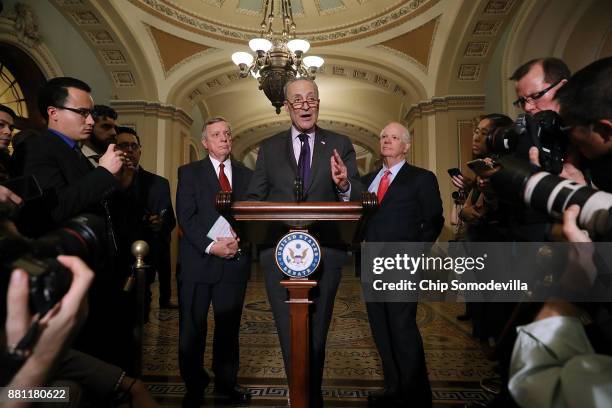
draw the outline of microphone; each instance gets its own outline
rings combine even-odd
[[[295,202],[297,203],[302,202],[304,198],[303,195],[303,190],[304,186],[303,185],[303,181],[301,177],[296,177],[294,181],[294,190],[293,188]]]

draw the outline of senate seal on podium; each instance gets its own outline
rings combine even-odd
[[[320,246],[316,239],[311,235],[305,232],[290,232],[282,237],[276,246],[275,257],[277,265],[284,274],[292,278],[305,278],[313,273],[316,269],[320,262]]]

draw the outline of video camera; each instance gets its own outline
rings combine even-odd
[[[60,228],[36,240],[29,240],[5,228],[0,227],[0,293],[5,296],[11,271],[16,268],[24,269],[29,276],[30,308],[32,313],[38,313],[42,316],[56,304],[67,292],[72,282],[72,273],[56,260],[56,256],[61,254],[78,256],[86,262],[90,264],[96,263],[101,257],[100,249],[106,247],[99,240],[104,237],[105,221],[100,217],[92,215],[81,215],[69,220]],[[5,225],[4,220],[0,219],[0,226]],[[3,305],[0,309],[4,308],[6,302],[2,300]]]
[[[561,221],[565,209],[574,204],[580,205],[581,209],[577,220],[579,227],[588,231],[590,236],[596,240],[601,237],[608,237],[612,231],[612,194],[589,187],[536,168],[532,165],[513,157],[505,157],[498,160],[496,164],[501,166],[499,170],[490,177],[491,184],[501,198],[505,198],[515,201],[521,201],[529,207],[542,211],[556,219]]]
[[[527,114],[519,114],[513,126],[506,128],[499,128],[487,137],[486,141],[489,151],[496,155],[501,156],[515,151],[521,138],[529,138],[531,144],[538,148],[540,162],[543,170],[553,174],[561,173],[564,161],[569,145],[569,138],[563,128],[561,117],[555,111],[548,110],[539,112],[532,116]]]

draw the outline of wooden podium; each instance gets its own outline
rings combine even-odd
[[[221,192],[217,196],[216,206],[218,211],[225,216],[246,224],[246,241],[257,244],[261,242],[270,223],[283,223],[296,233],[307,233],[310,225],[318,221],[337,223],[341,241],[350,244],[357,242],[361,225],[368,213],[378,205],[375,194],[363,192],[362,202],[254,202],[243,201],[231,203],[231,193]],[[311,302],[308,297],[310,289],[317,285],[316,281],[305,278],[291,278],[280,282],[289,291],[290,325],[290,370],[289,377],[290,403],[292,408],[309,408],[309,328],[308,309]]]

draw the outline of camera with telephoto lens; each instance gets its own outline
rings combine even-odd
[[[534,167],[530,164],[512,157],[503,157],[496,162],[501,166],[499,170],[490,177],[491,185],[501,198],[505,198],[514,201],[521,201],[529,207],[546,213],[557,220],[562,220],[563,213],[569,206],[576,204],[581,207],[577,222],[580,228],[587,230],[593,240],[609,235],[612,231],[612,194],[569,180]]]
[[[99,240],[104,237],[105,222],[102,218],[92,215],[81,215],[69,220],[60,228],[51,232],[36,240],[30,240],[7,230],[0,229],[0,293],[5,294],[8,287],[9,277],[14,269],[20,268],[26,271],[29,277],[29,301],[30,309],[33,314],[38,313],[42,316],[54,306],[67,292],[72,282],[72,273],[55,259],[61,254],[78,256],[90,265],[95,264],[103,255],[100,250],[106,246]],[[4,309],[6,302],[2,301]]]
[[[565,131],[559,114],[551,110],[537,112],[534,116],[526,114],[519,114],[513,126],[506,128],[498,128],[485,139],[490,152],[499,156],[515,151],[520,138],[528,137],[532,144],[538,148],[540,164],[543,170],[555,174],[561,173],[569,144],[569,137]]]

